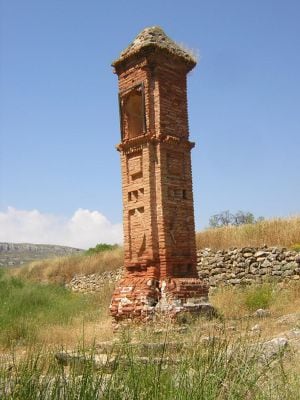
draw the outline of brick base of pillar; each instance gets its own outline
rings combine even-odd
[[[125,319],[135,319],[146,320],[150,319],[154,312],[154,309],[159,300],[159,295],[158,280],[141,277],[126,277],[126,276],[118,282],[112,297],[110,308],[110,312],[116,321],[119,321]]]
[[[193,314],[213,314],[213,309],[208,302],[208,286],[198,278],[175,278],[162,280],[160,281],[143,277],[125,277],[119,281],[113,294],[110,309],[111,314],[116,321],[131,319],[146,321],[153,319],[156,313],[165,314],[172,318],[182,312],[189,312]]]

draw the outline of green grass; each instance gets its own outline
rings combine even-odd
[[[97,351],[97,347],[87,351],[86,335],[80,341],[80,354],[86,361],[79,365],[63,367],[57,364],[54,355],[57,350],[61,350],[63,344],[58,340],[38,349],[40,330],[65,326],[68,335],[74,330],[74,321],[78,319],[98,321],[96,334],[92,340],[99,341],[99,331],[104,325],[111,293],[108,289],[95,296],[74,294],[57,285],[41,284],[12,277],[0,269],[0,345],[10,347],[9,352],[5,349],[3,359],[0,351],[0,400],[68,399],[147,400],[242,400],[298,400],[300,391],[300,363],[291,345],[286,353],[280,353],[277,359],[262,363],[259,357],[264,339],[260,337],[253,337],[249,331],[248,316],[245,321],[246,327],[226,331],[226,324],[232,325],[236,320],[229,320],[225,315],[224,322],[215,320],[207,321],[203,318],[195,321],[191,321],[185,334],[167,332],[160,336],[153,333],[153,325],[133,326],[117,334],[121,342],[115,349],[116,362],[113,367],[95,368],[90,355]],[[248,314],[247,310],[272,307],[281,299],[272,284],[242,288],[226,288],[219,295],[219,310],[223,311],[224,307],[241,309],[241,317]],[[156,341],[167,343],[176,341],[189,343],[185,347],[176,351],[167,345],[162,348],[147,350],[146,354],[129,343],[139,341],[146,343]],[[299,308],[299,286],[282,293],[293,305],[295,313]],[[276,327],[276,319],[271,318],[264,323]],[[136,357],[147,354],[148,362],[143,362]],[[175,363],[167,363],[168,359],[173,359]],[[287,307],[283,313],[291,312]],[[203,335],[208,340],[203,341]],[[56,343],[55,350],[52,343]]]
[[[252,285],[245,289],[244,301],[246,306],[250,311],[254,311],[258,309],[266,309],[270,307],[273,302],[275,298],[275,293],[276,289],[273,284],[265,283],[267,284],[256,285]]]
[[[224,287],[217,288],[210,297],[210,300],[214,306],[224,318],[229,319],[243,318],[249,314],[249,311],[253,312],[259,309],[268,309],[274,313],[289,313],[294,312],[299,309],[299,302],[300,298],[299,294],[300,286],[296,283],[280,289],[276,283],[266,282],[262,284],[253,284],[248,286]]]
[[[194,343],[188,348],[175,354],[166,347],[160,353],[155,355],[159,362],[155,362],[150,353],[148,363],[139,362],[133,349],[127,344],[117,353],[114,367],[95,369],[90,356],[83,351],[80,355],[87,360],[82,363],[80,370],[77,366],[65,367],[59,366],[54,359],[54,354],[48,351],[35,353],[28,353],[27,357],[18,363],[14,363],[9,367],[0,365],[0,396],[2,400],[26,399],[77,399],[86,400],[90,399],[123,400],[217,400],[239,400],[243,399],[260,400],[270,400],[274,399],[287,400],[299,399],[300,382],[297,378],[297,371],[287,371],[284,354],[280,354],[272,363],[260,363],[259,358],[261,347],[259,342],[249,344],[247,337],[232,341],[225,339],[204,344]],[[165,361],[171,357],[176,360],[176,365]]]
[[[84,315],[87,318],[92,318],[92,313],[96,317],[100,307],[96,302],[96,298],[86,295],[74,294],[67,290],[62,286],[47,284],[42,284],[26,281],[19,278],[9,276],[2,270],[0,270],[0,344],[6,346],[14,343],[18,343],[22,344],[35,341],[41,328],[52,325],[67,325],[72,323],[74,319]]]

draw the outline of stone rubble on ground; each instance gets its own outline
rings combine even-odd
[[[253,316],[259,318],[265,318],[270,316],[270,311],[265,309],[258,309],[254,312]]]
[[[126,356],[119,356],[120,347],[112,347],[108,346],[109,352],[105,352],[105,347],[101,348],[100,352],[83,355],[79,353],[64,351],[56,353],[55,357],[60,366],[68,366],[75,367],[79,370],[88,363],[92,365],[95,370],[104,370],[111,373],[117,366],[120,362],[124,366],[133,361]],[[180,351],[188,348],[189,343],[185,342],[168,342],[148,343],[139,342],[127,344],[127,347],[134,351],[134,361],[143,364],[162,364],[161,353],[166,349],[171,350],[176,357],[163,357],[163,364],[177,364],[181,362],[180,357]],[[263,363],[270,363],[282,356],[287,349],[293,347],[297,353],[300,351],[300,329],[293,329],[269,340],[251,346],[258,360]],[[221,337],[211,336],[202,336],[198,342],[205,346],[212,345],[221,340]],[[256,325],[250,330],[260,333],[260,326]],[[230,354],[232,350],[229,346],[228,350]],[[107,346],[109,342],[105,342]]]
[[[300,328],[300,313],[291,313],[282,316],[277,319],[276,324],[280,325],[293,324],[294,324],[298,323]]]
[[[261,361],[268,362],[277,357],[280,356],[287,347],[289,344],[288,339],[284,337],[276,337],[272,339],[263,343],[262,346],[260,357]]]
[[[261,331],[261,326],[258,324],[254,325],[250,330],[251,332],[260,333]]]

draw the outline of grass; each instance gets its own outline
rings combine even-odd
[[[95,368],[90,355],[97,351],[99,341],[112,339],[111,319],[107,316],[112,287],[106,286],[102,293],[93,295],[72,294],[58,284],[42,284],[10,276],[2,270],[0,280],[0,297],[5,300],[0,302],[0,343],[2,347],[2,360],[0,355],[0,399],[28,399],[134,399],[177,400],[209,399],[283,400],[298,399],[300,390],[300,357],[290,352],[278,355],[278,359],[262,364],[259,359],[262,342],[281,333],[282,329],[293,329],[293,323],[288,323],[283,327],[276,322],[279,316],[300,311],[300,284],[296,282],[292,285],[281,287],[270,284],[241,288],[220,288],[212,294],[211,301],[222,315],[222,319],[206,320],[202,318],[191,320],[185,334],[171,332],[172,325],[163,320],[159,325],[167,329],[166,333],[155,334],[156,323],[142,326],[137,325],[121,331],[114,338],[119,340],[115,364],[111,367]],[[85,361],[81,365],[59,366],[54,358],[55,352],[65,347],[78,350]],[[165,343],[161,349],[147,351],[147,361],[138,358],[139,352],[131,343],[146,343],[155,342]],[[260,319],[250,316],[255,308],[268,307],[271,317]],[[168,346],[169,342],[187,343],[184,348],[176,351]],[[250,327],[259,323],[263,334],[252,336]],[[166,360],[174,360],[174,365]]]
[[[15,269],[13,272],[16,276],[30,280],[42,282],[49,282],[63,284],[70,281],[76,274],[83,274],[87,275],[95,273],[101,273],[105,271],[113,271],[119,268],[123,265],[123,249],[119,247],[115,249],[90,255],[79,255],[62,257],[58,258],[35,261],[23,267]]]
[[[21,278],[8,276],[3,270],[0,270],[0,345],[8,347],[14,344],[25,344],[44,341],[49,342],[55,342],[59,335],[60,339],[64,338],[64,342],[77,341],[76,331],[82,330],[82,324],[87,323],[94,320],[107,318],[108,310],[112,289],[108,284],[102,292],[94,296],[90,296],[81,294],[76,295],[67,290],[62,286],[51,284],[44,284],[27,281]]]
[[[272,246],[283,246],[289,248],[300,243],[300,216],[296,216],[290,218],[280,219],[280,218],[262,221],[254,224],[248,224],[237,227],[231,227],[233,226],[213,229],[207,229],[202,232],[198,232],[196,236],[197,248],[201,249],[206,247],[214,249],[226,249],[232,247],[240,248],[249,246],[258,247],[265,245]]]
[[[290,364],[283,353],[279,354],[276,361],[261,363],[259,358],[262,348],[260,340],[254,340],[246,335],[233,338],[224,337],[204,343],[191,342],[185,349],[175,354],[166,343],[173,337],[167,333],[165,347],[154,354],[149,353],[147,362],[141,362],[131,345],[125,342],[116,355],[114,367],[95,368],[90,355],[96,350],[92,349],[91,353],[83,349],[80,354],[83,361],[80,369],[78,365],[63,368],[54,361],[54,352],[47,350],[29,352],[17,362],[13,361],[8,369],[3,363],[0,367],[0,399],[75,399],[140,400],[197,400],[201,399],[210,400],[240,399],[253,400],[288,400],[299,399],[300,383],[298,378],[299,366]]]
[[[283,287],[273,283],[268,283],[246,286],[248,287],[221,287],[215,290],[210,297],[212,303],[226,319],[239,319],[251,314],[256,310],[261,308],[270,310],[273,316],[278,316],[298,312],[300,311],[300,284],[291,282]]]
[[[250,311],[254,311],[258,309],[268,309],[273,302],[276,295],[276,289],[273,285],[269,284],[261,284],[263,285],[256,286],[252,285],[245,290],[245,305]]]
[[[107,284],[101,292],[91,295],[69,292],[62,286],[76,274],[88,274],[114,270],[123,264],[122,248],[89,256],[83,255],[34,262],[15,271],[12,276],[9,271],[0,270],[0,400],[29,399],[117,399],[192,400],[196,399],[215,400],[288,400],[299,399],[300,387],[300,353],[294,353],[292,347],[275,360],[262,364],[258,357],[262,342],[289,330],[300,327],[300,318],[296,324],[292,319],[283,325],[278,323],[278,318],[284,315],[300,313],[300,283],[296,282],[281,286],[270,283],[256,286],[218,288],[212,293],[210,299],[221,315],[220,320],[190,319],[187,332],[183,335],[171,332],[171,326],[165,321],[160,322],[160,326],[169,328],[166,333],[159,336],[155,333],[156,325],[133,326],[114,337],[120,340],[114,367],[95,368],[90,355],[97,351],[97,342],[114,338],[108,308],[113,288]],[[215,248],[271,245],[297,246],[300,242],[300,217],[290,219],[266,221],[250,226],[212,230],[197,234],[198,246]],[[61,348],[78,349],[85,360],[79,369],[76,365],[65,367],[59,366],[54,358],[55,352]],[[145,343],[159,341],[165,343],[161,350],[147,353],[148,361],[137,359],[137,350],[129,344],[138,341]],[[262,319],[252,316],[257,308],[268,308],[270,316]],[[167,347],[169,341],[186,342],[184,349],[175,351]],[[261,326],[258,334],[251,331],[253,325]],[[173,359],[175,364],[166,362]]]

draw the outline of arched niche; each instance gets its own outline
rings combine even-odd
[[[143,135],[145,132],[145,113],[144,94],[144,90],[143,85],[139,85],[124,94],[120,96],[120,103],[121,123],[122,139],[131,139]]]

